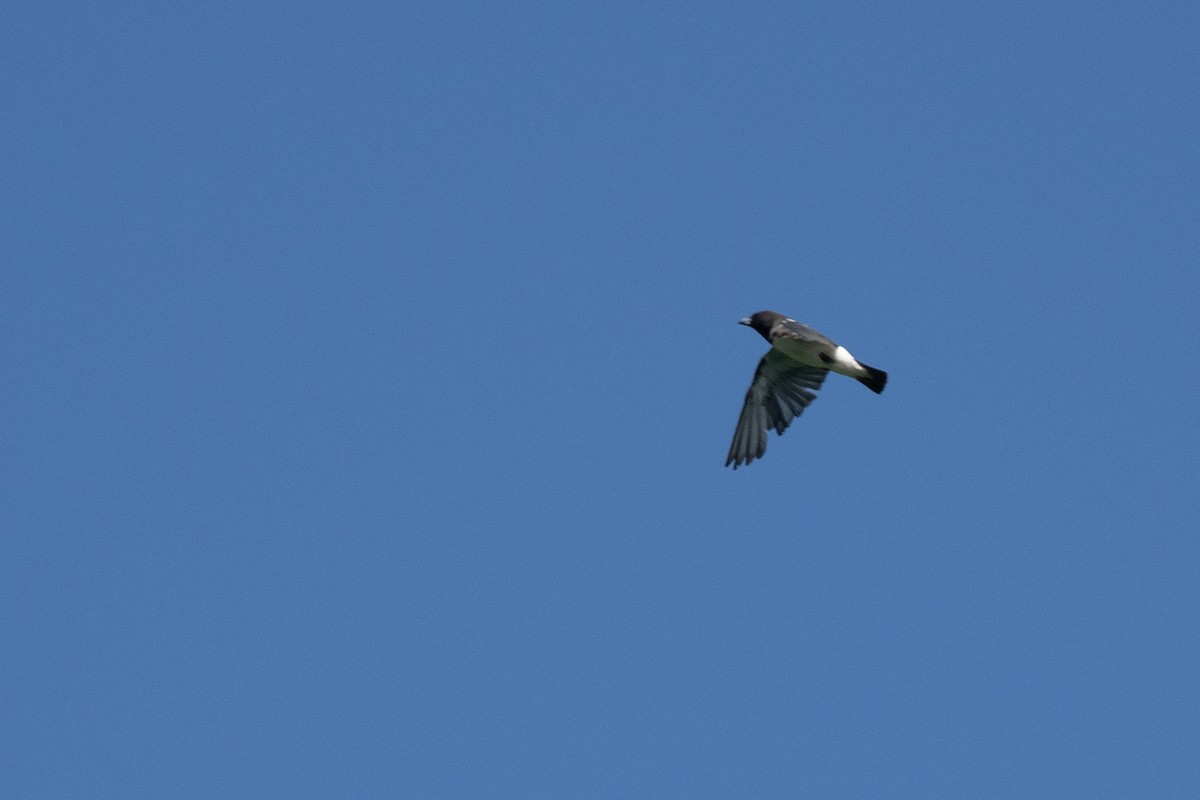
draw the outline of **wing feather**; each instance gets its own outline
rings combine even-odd
[[[763,456],[767,445],[767,430],[774,429],[780,436],[816,397],[816,393],[828,373],[826,369],[804,365],[773,349],[760,360],[749,389],[746,394],[725,465],[741,466]]]

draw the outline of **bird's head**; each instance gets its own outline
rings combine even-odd
[[[779,321],[787,318],[786,316],[775,311],[763,310],[742,319],[738,323],[752,328],[769,341],[769,330]]]

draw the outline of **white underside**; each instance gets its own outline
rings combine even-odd
[[[799,341],[794,339],[776,339],[774,347],[797,361],[810,366],[824,368],[851,377],[863,377],[869,375],[868,371],[843,347],[839,345],[831,353],[815,343]],[[834,360],[830,363],[822,360],[820,355],[823,350]]]
[[[833,353],[834,363],[828,366],[831,370],[851,377],[858,377],[867,376],[869,373],[845,348],[839,345]]]

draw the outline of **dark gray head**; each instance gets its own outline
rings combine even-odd
[[[765,340],[770,341],[769,330],[779,321],[788,318],[784,315],[774,311],[765,310],[754,313],[750,316],[739,321],[739,324],[747,325],[762,335]]]

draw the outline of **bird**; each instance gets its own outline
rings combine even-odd
[[[886,372],[859,362],[843,347],[814,329],[775,311],[763,310],[739,320],[739,324],[751,327],[771,344],[771,348],[760,360],[743,404],[725,465],[737,468],[762,457],[766,450],[768,430],[773,428],[779,436],[812,402],[830,370],[854,378],[878,394],[882,393],[888,377]]]

